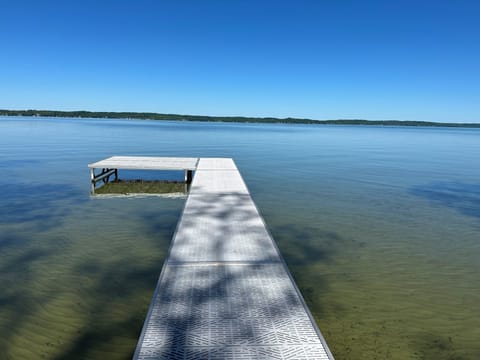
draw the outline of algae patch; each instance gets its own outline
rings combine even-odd
[[[106,194],[170,194],[177,193],[186,194],[186,185],[184,182],[172,181],[155,181],[133,180],[119,180],[107,183],[103,186],[95,190],[95,194],[103,195]]]

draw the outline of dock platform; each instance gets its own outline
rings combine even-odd
[[[184,209],[176,229],[168,255],[164,263],[159,279],[134,355],[134,360],[173,359],[312,359],[319,360],[334,359],[301,295],[277,247],[252,199],[245,183],[233,160],[228,158],[199,158],[195,165],[195,173]]]
[[[135,156],[113,156],[108,158],[88,165],[90,169],[91,179],[91,193],[94,194],[96,187],[96,183],[102,181],[105,183],[109,182],[110,176],[114,176],[116,181],[118,178],[118,169],[135,170],[163,170],[184,171],[186,183],[191,183],[193,172],[197,168],[198,158],[174,157],[157,157]],[[100,173],[96,172],[97,169],[101,169]]]

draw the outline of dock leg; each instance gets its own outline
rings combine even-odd
[[[118,181],[118,169],[115,169],[114,176],[115,176],[114,181]]]
[[[95,180],[95,175],[93,167],[91,170],[90,168],[91,185],[91,193],[92,195],[95,194],[95,183],[96,185],[94,178]]]
[[[190,184],[192,181],[192,177],[193,171],[191,170],[187,170],[186,173],[186,183]]]

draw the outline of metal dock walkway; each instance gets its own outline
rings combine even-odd
[[[187,200],[159,279],[134,356],[136,360],[172,359],[334,359],[330,352],[258,211],[240,174],[232,159],[200,158],[196,164],[196,170]]]

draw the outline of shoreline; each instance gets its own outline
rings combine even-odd
[[[401,120],[375,120],[353,119],[319,120],[296,118],[254,117],[232,116],[213,116],[191,115],[152,113],[130,112],[103,112],[81,111],[30,110],[10,110],[0,109],[0,116],[11,117],[36,117],[98,119],[135,120],[176,121],[219,122],[225,123],[276,124],[332,125],[381,126],[423,127],[475,128],[480,128],[480,123],[448,123],[423,121]]]

